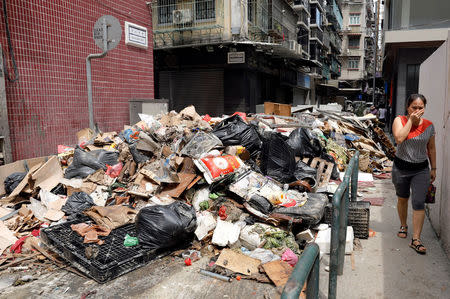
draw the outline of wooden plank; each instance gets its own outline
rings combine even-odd
[[[319,158],[313,158],[313,160],[311,162],[310,166],[313,168],[317,168],[317,164],[319,163]]]
[[[325,164],[325,163],[322,159],[322,162],[321,160],[317,169],[317,173],[318,179],[317,177],[319,187],[323,186],[324,183],[323,178],[323,172]]]

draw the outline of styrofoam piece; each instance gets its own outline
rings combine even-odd
[[[208,232],[216,227],[216,221],[213,215],[208,211],[204,211],[200,213],[197,213],[197,227],[195,231],[195,234],[199,240],[202,240],[208,233]]]
[[[299,240],[304,240],[309,243],[310,242],[314,240],[314,237],[310,229],[307,229],[307,230],[300,232],[296,235],[296,239]]]
[[[225,246],[234,244],[239,238],[240,233],[241,229],[239,225],[236,225],[230,222],[224,221],[217,219],[217,224],[213,234],[212,241],[213,244],[224,247]]]
[[[329,229],[321,231],[319,231],[316,238],[315,243],[317,243],[319,247],[321,252],[328,254],[330,253],[331,233],[331,228],[329,228]],[[353,242],[354,236],[353,229],[351,226],[347,226],[347,234],[346,239],[345,254],[351,254],[353,251]]]
[[[321,223],[319,224],[312,228],[312,229],[321,231],[323,230],[327,230],[329,227],[330,226],[326,223]]]
[[[358,182],[372,182],[374,181],[373,177],[374,176],[370,173],[359,172],[358,175]],[[340,172],[340,179],[343,180],[344,178],[345,172]]]

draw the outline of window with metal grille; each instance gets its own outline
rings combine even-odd
[[[348,69],[358,70],[359,68],[359,60],[361,60],[357,57],[355,58],[349,58],[348,61]]]
[[[355,35],[353,36],[349,35],[348,38],[348,47],[351,48],[355,49],[360,48],[360,37],[359,35]]]
[[[349,25],[360,25],[360,15],[359,13],[355,14],[351,13],[349,16]]]
[[[173,12],[176,8],[176,0],[159,0],[157,1],[158,5],[158,24],[162,24],[171,23],[173,22]]]
[[[215,0],[204,0],[202,1],[195,1],[195,16],[196,20],[208,20],[215,19]]]

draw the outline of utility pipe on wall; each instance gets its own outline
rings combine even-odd
[[[106,56],[108,52],[108,42],[107,25],[105,17],[102,22],[103,32],[103,52],[96,54],[91,54],[87,56],[86,61],[87,80],[88,100],[89,122],[89,127],[95,132],[94,115],[93,107],[92,88],[91,64],[91,59],[102,58]]]

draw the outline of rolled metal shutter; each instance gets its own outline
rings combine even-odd
[[[172,108],[177,112],[190,105],[194,105],[198,114],[209,114],[212,116],[221,116],[224,112],[224,72],[220,69],[212,69],[208,70],[185,70],[170,73],[170,84],[172,88],[171,92],[170,92]]]

